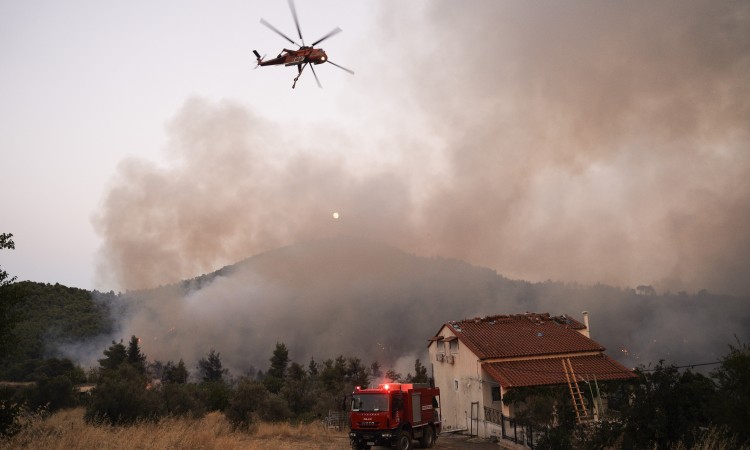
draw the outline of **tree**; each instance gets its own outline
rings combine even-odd
[[[312,376],[317,376],[319,372],[318,366],[313,357],[311,357],[308,367],[308,373]]]
[[[366,367],[362,363],[360,359],[355,357],[349,357],[347,360],[347,366],[345,375],[345,379],[348,383],[348,387],[352,389],[356,386],[364,388],[368,387],[369,383],[369,375]]]
[[[298,417],[304,416],[313,408],[316,398],[314,390],[312,387],[314,380],[307,373],[302,365],[292,362],[287,371],[287,376],[284,384],[279,392],[279,396],[285,400],[292,414]]]
[[[288,350],[284,343],[277,342],[276,347],[270,360],[271,365],[266,374],[264,381],[264,383],[269,392],[276,394],[280,391],[284,383],[284,379],[289,361]]]
[[[253,380],[243,378],[240,381],[229,402],[228,406],[225,410],[225,415],[235,429],[247,430],[249,426],[253,424],[259,411],[267,404],[268,400],[269,394],[263,384]]]
[[[169,382],[162,385],[160,390],[162,407],[165,414],[173,416],[188,416],[194,418],[199,418],[204,416],[206,412],[205,402],[202,397],[203,392],[200,389],[200,385],[184,383],[175,383]]]
[[[12,331],[18,318],[17,314],[14,310],[13,306],[18,302],[18,297],[11,292],[7,287],[16,280],[16,277],[10,277],[8,273],[0,267],[0,361],[7,356],[16,348],[15,344],[17,340]],[[12,239],[13,234],[3,233],[0,236],[0,250],[5,249],[15,249],[15,245]]]
[[[295,362],[292,362],[288,369],[287,374],[287,380],[304,380],[307,374],[303,366]]]
[[[165,365],[162,377],[161,379],[163,383],[182,384],[188,383],[187,382],[189,375],[184,362],[181,358],[176,366],[170,361]]]
[[[386,372],[385,377],[389,382],[396,383],[401,382],[402,379],[402,375],[394,370],[395,369],[390,369]]]
[[[93,391],[85,416],[86,421],[91,423],[130,424],[140,420],[157,420],[160,415],[160,406],[159,395],[156,391],[146,389],[147,383],[146,376],[129,364],[120,364],[116,369],[104,371],[99,382]]]
[[[105,358],[98,360],[102,372],[111,371],[115,370],[123,363],[127,361],[128,355],[126,347],[123,345],[122,341],[118,342],[112,341],[112,345],[104,351]]]
[[[37,380],[37,383],[29,388],[26,396],[28,400],[28,406],[33,410],[44,406],[48,412],[53,412],[63,408],[68,408],[76,405],[77,400],[76,395],[72,381],[67,376],[59,375],[51,378],[43,377]]]
[[[144,374],[146,373],[146,356],[141,352],[139,344],[141,340],[134,335],[133,335],[129,343],[126,354],[128,363],[141,373]]]
[[[690,448],[699,434],[699,429],[710,422],[709,409],[713,403],[715,388],[713,383],[707,376],[687,370],[682,373],[673,365],[666,365],[661,361],[653,370],[637,369],[638,379],[632,394],[631,403],[623,410],[624,434],[623,448],[667,448],[681,441]]]
[[[411,380],[414,383],[426,383],[430,380],[427,375],[427,368],[421,364],[420,360],[416,358],[415,365],[415,374]]]
[[[12,239],[13,235],[9,233],[2,233],[0,236],[0,249],[15,249],[15,244]],[[8,273],[0,267],[0,287],[13,283],[17,277],[9,277]]]
[[[346,359],[341,355],[336,358],[335,362],[329,358],[323,362],[323,366],[320,372],[320,379],[323,389],[330,394],[339,394],[344,388],[344,378],[346,371]]]
[[[206,358],[201,358],[198,362],[197,368],[200,378],[205,382],[219,382],[223,381],[223,377],[228,373],[228,369],[223,369],[220,357],[220,354],[213,349],[212,348]]]
[[[722,358],[720,367],[711,373],[717,383],[717,398],[715,416],[718,422],[729,427],[730,431],[737,434],[740,443],[746,443],[750,441],[750,430],[747,425],[750,421],[750,369],[750,345],[741,343],[738,339],[737,346],[729,345],[730,352]]]

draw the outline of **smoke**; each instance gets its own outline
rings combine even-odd
[[[383,29],[402,30],[382,39],[382,52],[391,62],[388,72],[361,75],[374,94],[360,94],[363,117],[372,121],[367,131],[328,124],[323,149],[315,130],[269,123],[238,104],[190,99],[171,122],[166,168],[138,159],[123,162],[95,222],[104,239],[99,273],[102,284],[138,289],[190,277],[280,245],[339,234],[372,237],[421,254],[455,257],[491,267],[507,275],[532,280],[555,279],[623,285],[652,284],[663,290],[710,290],[744,295],[750,292],[747,270],[750,264],[750,154],[746,151],[750,135],[750,6],[742,2],[650,2],[619,4],[535,4],[483,1],[467,6],[448,2],[428,2],[416,26],[400,6],[382,13]],[[389,164],[369,164],[365,150],[373,145],[395,155]],[[390,109],[397,103],[382,93],[396,90],[403,110]],[[383,132],[378,122],[405,124]],[[343,213],[340,222],[330,220],[335,209]]]
[[[166,168],[138,159],[124,160],[95,223],[104,240],[98,272],[102,281],[130,289],[148,288],[201,274],[260,252],[298,241],[340,234],[380,237],[409,234],[405,216],[410,200],[406,177],[395,171],[377,171],[367,174],[349,172],[340,159],[306,154],[294,141],[298,136],[252,115],[248,110],[230,102],[213,104],[201,99],[188,100],[170,125],[169,164]],[[341,210],[340,219],[333,219],[333,212]]]
[[[272,123],[237,103],[189,99],[168,126],[167,162],[162,166],[138,158],[122,162],[94,222],[103,239],[98,274],[103,285],[139,290],[186,279],[283,245],[342,235],[378,240],[420,255],[459,258],[514,278],[602,283],[622,286],[653,285],[660,291],[701,289],[746,296],[750,291],[750,91],[750,4],[744,2],[685,1],[609,3],[573,2],[558,3],[488,2],[429,1],[418,11],[387,3],[381,13],[382,35],[367,61],[388,63],[388,70],[357,71],[364,91],[341,100],[342,108],[360,115],[367,127],[327,125],[322,139],[319,128]],[[127,330],[159,329],[167,333],[177,320],[204,344],[186,340],[184,352],[202,352],[227,341],[227,329],[239,340],[222,348],[240,348],[249,339],[270,350],[288,313],[273,306],[294,304],[294,313],[323,324],[322,310],[339,321],[357,321],[367,303],[345,314],[336,307],[346,303],[333,283],[316,292],[316,274],[339,269],[343,285],[359,266],[357,259],[329,267],[322,260],[293,286],[253,273],[217,278],[209,289],[171,295],[158,310],[132,314]],[[524,303],[512,296],[500,303],[480,302],[434,315],[434,325],[469,316],[518,311]],[[290,349],[300,344],[312,354],[325,354],[352,334],[323,334],[312,348],[307,335],[283,339]],[[363,284],[354,291],[374,293],[380,286]],[[409,305],[408,294],[390,296]],[[372,159],[373,147],[387,156]]]
[[[221,353],[224,364],[236,375],[268,368],[268,360],[276,343],[285,342],[292,360],[305,364],[312,357],[318,362],[341,355],[361,357],[366,365],[377,360],[385,370],[393,368],[403,373],[414,372],[414,360],[420,358],[426,365],[426,342],[441,324],[465,314],[477,315],[496,308],[517,311],[520,307],[509,294],[500,301],[498,295],[487,287],[499,282],[493,271],[450,260],[421,258],[379,243],[357,238],[337,237],[298,244],[263,253],[214,273],[182,283],[150,290],[126,293],[113,301],[120,328],[113,338],[117,340],[137,335],[148,358],[164,361],[183,358],[190,367],[213,348]],[[83,362],[94,362],[91,358],[74,351],[90,349],[90,345],[65,348],[66,353]],[[467,298],[466,302],[457,302],[456,298]]]
[[[616,4],[491,2],[466,5],[449,2],[429,2],[417,43],[430,42],[428,53],[409,46],[410,63],[397,65],[404,71],[402,79],[445,144],[448,172],[422,207],[437,251],[498,269],[503,274],[538,280],[547,278],[626,285],[653,284],[663,289],[706,289],[747,295],[750,284],[745,274],[750,260],[750,187],[748,183],[750,124],[750,11],[748,3],[682,2],[632,2]]]

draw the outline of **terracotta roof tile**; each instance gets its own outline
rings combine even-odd
[[[586,328],[583,324],[567,316],[551,316],[547,314],[528,313],[516,315],[502,315],[452,322],[446,324],[459,339],[464,344],[481,360],[496,358],[549,355],[580,352],[605,351],[604,347],[577,331]]]
[[[546,358],[544,359],[508,361],[488,363],[482,365],[488,374],[504,387],[519,387],[563,384],[567,383],[562,363],[562,358]],[[612,380],[622,380],[636,378],[636,375],[612,359],[603,354],[583,356],[570,357],[573,369],[579,381],[592,380],[595,376],[597,381]]]

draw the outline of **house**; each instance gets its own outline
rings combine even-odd
[[[584,324],[567,315],[551,316],[547,313],[531,313],[512,315],[498,315],[445,323],[430,340],[428,347],[435,384],[441,391],[441,411],[444,430],[466,430],[481,437],[506,436],[502,421],[515,417],[512,406],[503,404],[502,399],[509,390],[518,387],[564,385],[569,386],[572,396],[575,391],[588,393],[588,388],[578,388],[578,384],[584,381],[626,380],[636,376],[630,371],[603,353],[605,348],[589,337],[588,313],[584,312]]]

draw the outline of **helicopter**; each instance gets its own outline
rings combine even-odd
[[[306,45],[302,36],[295,5],[293,0],[288,0],[290,8],[302,46],[276,28],[268,22],[261,18],[260,23],[267,27],[291,43],[299,47],[297,50],[283,48],[276,58],[265,60],[255,49],[253,52],[257,59],[257,67],[262,66],[280,65],[289,66],[297,66],[298,74],[294,79],[293,90],[304,69],[309,65],[319,88],[323,88],[314,69],[314,65],[325,63],[331,64],[353,75],[353,71],[330,61],[324,50],[320,48],[314,48],[316,45],[342,31],[341,29],[337,27],[310,45]]]

